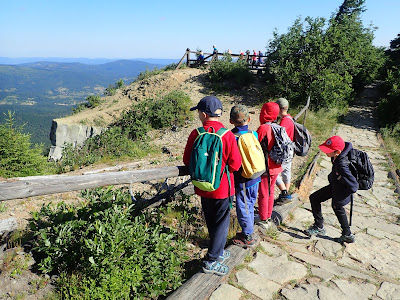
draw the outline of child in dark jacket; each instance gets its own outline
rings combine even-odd
[[[338,136],[333,136],[318,147],[332,160],[332,171],[328,176],[329,184],[310,195],[310,200],[315,223],[304,232],[309,236],[321,234],[325,234],[326,231],[323,225],[323,218],[322,214],[321,203],[331,198],[332,200],[332,207],[337,217],[342,229],[342,236],[337,240],[341,243],[345,242],[350,243],[355,242],[355,237],[351,232],[344,206],[348,204],[352,199],[353,195],[358,189],[358,182],[351,172],[349,168],[350,163],[347,157],[349,151],[353,148],[351,142],[344,142],[342,138]]]
[[[238,233],[236,237],[232,240],[233,244],[243,247],[251,247],[255,245],[255,241],[253,237],[254,225],[254,206],[257,199],[259,184],[261,180],[259,176],[253,179],[245,179],[241,174],[242,168],[238,171],[234,172],[235,181],[236,203],[236,210],[238,221],[242,229],[242,232]],[[237,105],[232,108],[230,114],[230,123],[236,126],[232,130],[238,140],[238,134],[244,134],[248,133],[248,124],[250,121],[250,115],[246,106],[242,105]],[[254,131],[252,133],[258,140],[258,134]]]
[[[229,273],[229,267],[221,263],[230,256],[230,252],[224,249],[227,238],[230,220],[230,215],[229,200],[235,193],[233,172],[238,170],[241,165],[241,158],[234,134],[229,131],[222,136],[223,150],[221,172],[222,176],[220,186],[214,191],[203,191],[195,186],[195,193],[201,197],[202,208],[209,234],[209,243],[208,252],[203,262],[203,272],[221,275],[225,275]],[[223,109],[222,104],[218,98],[214,96],[205,96],[197,105],[189,110],[197,110],[204,129],[207,131],[214,129],[215,133],[224,125],[218,121]],[[184,164],[188,166],[190,162],[190,158],[194,143],[199,134],[195,128],[190,134],[184,151],[183,160]],[[226,165],[228,165],[230,180],[228,181],[227,173],[222,173]]]

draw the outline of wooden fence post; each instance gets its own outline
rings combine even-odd
[[[186,64],[188,68],[190,65],[190,50],[188,47],[186,50],[186,59],[187,61]]]
[[[179,69],[180,66],[185,58],[186,57],[188,61],[189,57],[189,53],[190,49],[188,48],[187,48],[185,53],[179,62],[176,67],[176,70]]]

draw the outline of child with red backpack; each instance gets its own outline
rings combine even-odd
[[[324,220],[322,214],[321,203],[332,198],[332,207],[341,226],[342,230],[342,236],[337,240],[341,243],[345,242],[350,243],[355,242],[355,236],[351,232],[344,206],[348,204],[352,199],[354,193],[358,190],[359,186],[358,181],[351,171],[350,166],[350,162],[348,158],[349,153],[353,148],[351,142],[344,142],[342,138],[338,136],[332,136],[319,146],[320,150],[330,157],[332,162],[332,171],[328,176],[329,184],[310,195],[310,200],[315,223],[309,228],[304,233],[309,236],[318,235],[322,235],[326,233],[323,223]]]
[[[252,170],[249,172],[243,164],[247,157],[254,153],[249,149],[246,150],[250,150],[242,155],[242,167],[238,171],[234,172],[235,180],[236,210],[238,221],[242,229],[242,232],[237,233],[236,237],[232,240],[233,244],[243,247],[251,247],[255,245],[255,241],[253,237],[254,225],[254,207],[258,193],[259,182],[261,181],[260,176],[265,170],[265,163],[264,167],[260,166],[260,161],[256,161],[257,157],[255,157],[253,161],[249,161],[249,164],[254,163]],[[261,159],[264,160],[264,158],[261,147],[258,141],[258,134],[254,131],[248,131],[248,124],[250,121],[250,115],[246,106],[242,105],[237,105],[232,107],[230,114],[230,123],[235,126],[232,130],[237,140],[242,139],[248,135],[254,135],[245,140],[249,143],[254,142],[254,147],[259,147]],[[241,148],[239,145],[239,152]],[[254,154],[258,155],[255,151]],[[248,159],[251,160],[250,156]]]
[[[230,201],[235,193],[233,172],[238,170],[241,165],[241,157],[239,152],[234,134],[225,128],[219,120],[223,110],[222,104],[218,98],[214,96],[206,96],[200,100],[198,104],[190,109],[191,111],[196,110],[203,126],[197,129],[193,130],[189,136],[184,152],[183,159],[184,164],[190,169],[194,169],[196,163],[193,159],[193,154],[200,150],[196,147],[196,141],[202,136],[207,135],[210,131],[215,137],[220,130],[225,131],[219,136],[222,141],[222,153],[220,153],[222,159],[217,160],[222,164],[216,174],[220,183],[218,187],[214,190],[206,191],[195,185],[195,193],[201,197],[202,208],[209,234],[209,241],[208,252],[205,257],[203,263],[203,271],[206,273],[216,274],[221,276],[229,273],[229,267],[221,263],[230,256],[230,252],[224,249],[226,243],[230,220]],[[211,157],[212,153],[203,153],[203,157]],[[209,175],[210,172],[203,172],[200,170],[201,175]],[[212,164],[210,163],[202,163],[206,166]]]
[[[268,102],[263,105],[260,114],[260,122],[261,124],[257,131],[259,140],[264,150],[265,157],[269,157],[266,161],[267,168],[267,172],[261,176],[261,181],[259,187],[258,205],[260,221],[257,224],[266,229],[270,228],[273,224],[271,217],[274,203],[274,188],[277,177],[282,171],[281,165],[272,160],[269,154],[275,143],[275,138],[272,129],[271,121],[272,122],[276,121],[280,111],[279,105],[274,102]]]

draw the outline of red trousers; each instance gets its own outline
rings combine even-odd
[[[274,175],[270,175],[270,189],[268,189],[268,178],[267,176],[263,176],[262,175],[261,180],[259,187],[258,206],[259,214],[261,220],[265,220],[271,217],[272,212],[274,204],[274,190],[276,181],[278,174]]]

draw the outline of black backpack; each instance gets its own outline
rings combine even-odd
[[[366,152],[354,148],[350,150],[347,156],[350,162],[350,170],[357,180],[359,185],[359,190],[367,190],[371,188],[373,184],[374,180],[374,170],[369,158]]]

